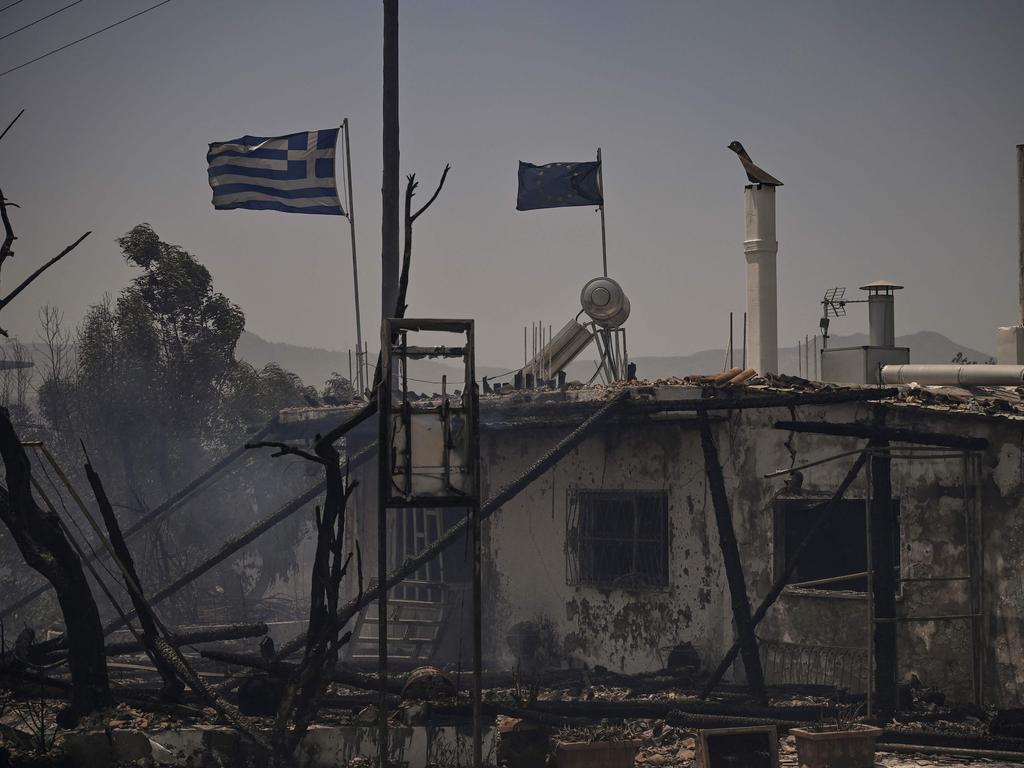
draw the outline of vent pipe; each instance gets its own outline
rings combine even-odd
[[[869,293],[868,303],[869,323],[869,345],[875,347],[895,347],[894,292],[904,287],[883,279],[860,287]]]
[[[775,187],[764,183],[745,186],[745,233],[744,248],[747,264],[748,365],[761,374],[778,373],[777,287],[776,264],[778,245],[776,237]]]
[[[906,364],[904,365],[882,365],[880,375],[880,383],[903,385],[915,383],[924,386],[1024,386],[1024,366],[1017,365],[987,364],[960,365],[952,364]]]

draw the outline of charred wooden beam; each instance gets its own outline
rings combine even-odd
[[[896,625],[891,620],[896,616],[896,593],[898,584],[896,570],[896,523],[892,505],[891,458],[885,453],[873,453],[870,460],[871,490],[869,516],[871,561],[870,565],[875,623],[871,630],[873,634],[875,706],[881,715],[890,715],[895,712],[897,704],[897,648]],[[878,441],[878,448],[888,449],[888,442]]]
[[[142,629],[141,642],[154,664],[163,682],[162,698],[167,701],[179,701],[185,688],[173,666],[166,662],[154,645],[160,634],[156,618],[151,607],[145,599],[132,555],[127,545],[101,479],[86,455],[85,472],[107,530],[110,545],[121,569],[126,588]]]
[[[254,623],[250,624],[240,624],[214,628],[204,628],[193,630],[172,632],[166,637],[168,644],[174,647],[197,645],[207,643],[243,639],[262,636],[267,634],[268,628],[265,623]],[[112,656],[136,653],[144,649],[139,641],[133,640],[116,643],[107,643],[106,648],[106,655]]]
[[[958,450],[986,450],[989,444],[987,439],[978,437],[969,437],[956,434],[944,434],[886,426],[875,424],[797,421],[777,421],[774,425],[776,429],[796,432],[836,436],[883,440],[917,445],[952,448]]]
[[[829,500],[820,506],[818,516],[790,558],[783,571],[750,619],[754,627],[764,618],[770,608],[777,600],[792,577],[803,553],[814,540],[822,527],[862,470],[867,461],[867,453],[861,453],[854,462],[847,474]],[[701,698],[706,699],[719,683],[740,650],[740,644],[738,640],[732,645],[709,678],[701,692]]]
[[[699,411],[701,442],[704,458],[706,474],[714,509],[722,555],[731,597],[733,616],[739,638],[741,654],[751,695],[760,702],[767,704],[763,671],[761,666],[744,574],[723,475],[710,425],[705,411]]]

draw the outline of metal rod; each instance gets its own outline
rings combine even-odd
[[[392,377],[392,346],[393,340],[390,321],[384,319],[382,327],[380,364],[382,368],[378,383],[378,443],[377,546],[378,601],[378,678],[380,682],[378,722],[378,760],[380,768],[386,768],[388,761],[388,654],[387,525],[387,512],[391,481],[391,459],[392,399],[390,382]]]
[[[1021,325],[1024,325],[1024,143],[1016,146],[1017,155],[1018,199],[1018,213],[1019,289],[1020,317]]]
[[[798,338],[797,349],[798,375],[799,377],[803,378],[802,357],[801,343]]]
[[[602,150],[598,147],[597,152],[598,174],[598,185],[602,201],[599,207],[601,227],[603,275],[608,276],[606,237],[603,180],[603,173]]]
[[[805,334],[804,343],[804,365],[805,377],[809,379],[810,377],[810,370],[809,347],[809,336]]]
[[[899,578],[897,579],[901,582],[907,583],[922,582],[938,582],[961,581],[969,581],[973,578],[969,575],[966,576],[955,576],[933,577],[921,577]]]
[[[978,614],[969,613],[963,614],[928,616],[902,617],[890,618],[876,618],[874,622],[880,624],[887,623],[899,623],[922,622],[975,619],[981,616]]]
[[[729,361],[729,368],[734,368],[734,314],[731,310],[729,313],[729,353],[728,357]]]
[[[987,624],[984,620],[985,615],[984,560],[984,518],[981,512],[981,494],[982,470],[981,455],[976,453],[972,455],[973,506],[972,517],[975,524],[975,542],[976,570],[974,574],[977,593],[977,612],[982,615],[979,624],[978,652],[979,680],[979,706],[984,705],[985,657],[985,650],[988,646],[987,637]]]
[[[472,453],[470,459],[473,467],[472,488],[473,501],[470,513],[472,517],[473,557],[473,670],[473,752],[474,768],[480,768],[483,764],[482,733],[482,646],[482,542],[481,481],[479,401],[479,390],[475,378],[475,350],[474,331],[472,327],[468,330],[467,357],[467,383],[470,400],[469,404],[471,425]]]
[[[869,459],[866,465],[866,480],[865,517],[867,585],[866,593],[867,625],[867,672],[865,713],[867,717],[872,717],[872,693],[874,685],[874,630],[875,624],[873,586],[873,574],[871,522],[873,488],[872,463]]]
[[[853,573],[840,576],[825,578],[821,579],[789,584],[788,586],[795,587],[807,587],[820,586],[863,578],[869,575],[867,570],[861,572]]]
[[[747,366],[747,312],[743,312],[743,321],[742,338],[743,342],[742,349],[741,367],[745,370]]]
[[[816,333],[813,337],[813,364],[814,378],[813,380],[818,381],[818,352],[817,341],[818,337]]]
[[[347,185],[347,212],[350,225],[350,232],[353,275],[353,283],[356,323],[357,345],[358,350],[362,348],[361,318],[356,244],[352,180],[350,128],[349,119],[345,118],[342,125],[345,136],[345,158]],[[360,367],[358,387],[361,392],[364,387],[365,381]]]
[[[765,474],[763,477],[767,479],[789,474],[836,460],[845,457],[863,452],[864,449],[853,450],[834,455],[787,469],[777,470],[773,472]]]

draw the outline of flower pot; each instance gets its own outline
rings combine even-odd
[[[639,740],[612,742],[581,742],[559,743],[556,748],[557,768],[633,768],[636,756],[642,744]]]
[[[875,743],[883,732],[881,728],[863,724],[853,724],[846,730],[802,728],[791,728],[790,732],[794,737],[800,768],[870,768],[874,765]]]

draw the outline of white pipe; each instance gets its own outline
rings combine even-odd
[[[968,386],[1024,386],[1024,366],[1016,365],[982,364],[967,365],[941,364],[930,365],[922,364],[907,364],[903,365],[885,365],[881,367],[881,383],[888,384],[951,385]]]
[[[749,327],[748,342],[750,350],[746,363],[761,374],[778,373],[777,304],[776,263],[778,244],[776,238],[775,186],[750,185],[745,188],[745,232],[744,249],[747,265],[747,310]]]

